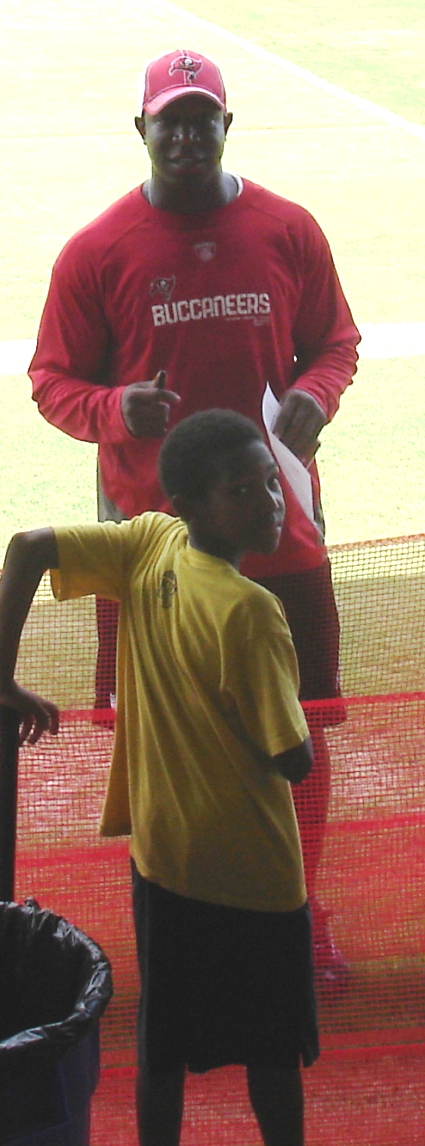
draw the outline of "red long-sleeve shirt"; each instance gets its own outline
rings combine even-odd
[[[245,180],[241,195],[225,207],[201,215],[187,215],[151,208],[137,187],[70,239],[56,262],[42,318],[36,351],[30,367],[34,397],[44,418],[75,438],[98,443],[101,479],[105,493],[128,517],[148,509],[167,509],[155,472],[161,439],[135,439],[127,430],[121,414],[121,389],[131,383],[152,379],[160,368],[167,370],[167,387],[179,393],[182,402],[171,410],[170,425],[199,409],[230,406],[261,424],[261,402],[266,380],[279,398],[292,385],[306,391],[319,402],[329,422],[338,408],[339,398],[355,373],[359,336],[340,286],[327,241],[314,219],[303,208]],[[315,526],[306,519],[289,487],[283,482],[288,514],[279,550],[272,558],[250,558],[249,571],[256,575],[313,567],[324,559]],[[313,469],[314,494],[318,497],[318,477]]]

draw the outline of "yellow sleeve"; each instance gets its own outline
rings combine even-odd
[[[134,556],[144,545],[149,529],[151,514],[146,514],[120,524],[109,522],[65,528],[54,528],[59,554],[59,569],[50,572],[53,595],[60,601],[92,594],[121,601],[127,593],[128,573]]]
[[[241,607],[235,610],[226,640],[227,649],[226,666],[223,683],[226,695],[231,699],[246,733],[255,744],[269,755],[273,756],[296,746],[308,736],[308,729],[302,708],[298,700],[299,682],[298,665],[290,631],[280,601],[265,591],[244,600]]]

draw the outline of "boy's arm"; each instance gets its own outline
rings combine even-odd
[[[265,766],[274,768],[286,779],[293,784],[299,783],[309,774],[313,764],[313,751],[311,739],[308,735],[304,741],[292,748],[273,756],[268,755],[253,741],[246,731],[237,713],[233,712],[225,715],[226,722],[236,736],[259,762]]]
[[[20,733],[20,744],[27,740],[32,744],[36,743],[43,731],[48,729],[53,735],[58,731],[59,713],[55,705],[18,685],[14,679],[14,675],[21,633],[32,601],[42,576],[47,569],[59,567],[59,559],[55,533],[49,528],[14,535],[7,550],[0,586],[0,704],[19,710],[22,717]]]

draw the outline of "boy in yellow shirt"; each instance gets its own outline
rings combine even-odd
[[[280,601],[263,588],[237,571],[244,552],[272,553],[277,546],[284,518],[284,504],[276,465],[255,424],[232,411],[214,410],[193,415],[175,427],[165,439],[160,456],[160,479],[177,517],[148,512],[127,522],[38,530],[12,538],[0,589],[0,702],[21,711],[21,739],[34,744],[45,729],[58,732],[56,706],[19,686],[13,678],[21,630],[41,575],[50,568],[53,591],[60,600],[93,593],[120,602],[116,738],[101,826],[103,835],[130,834],[135,922],[142,986],[138,1020],[137,1106],[140,1146],[179,1146],[186,1070],[203,1071],[230,1063],[245,1064],[250,1099],[266,1146],[303,1146],[303,1104],[300,1062],[310,1066],[318,1054],[309,918],[299,838],[289,782],[300,782],[311,768],[312,756],[307,726],[298,699],[298,674],[294,650]]]

